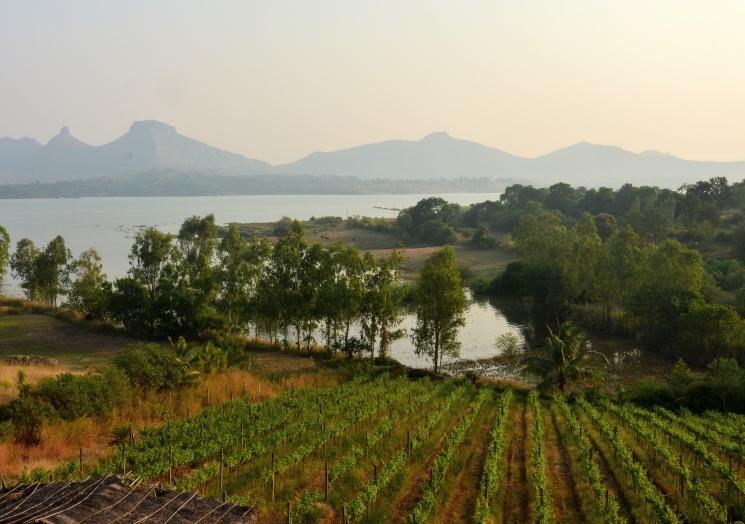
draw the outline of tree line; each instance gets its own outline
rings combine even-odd
[[[103,270],[102,261],[95,249],[87,249],[75,259],[59,235],[40,248],[29,239],[18,240],[14,253],[9,254],[10,238],[0,234],[0,251],[29,300],[42,301],[54,307],[61,296],[65,305],[81,312],[87,319],[112,321],[131,333],[155,339],[170,337],[206,338],[252,333],[301,350],[317,344],[354,356],[367,351],[371,358],[388,356],[391,343],[406,334],[399,328],[407,295],[417,311],[418,323],[412,337],[420,353],[431,357],[437,368],[443,356],[458,353],[457,328],[462,325],[465,297],[452,249],[439,250],[426,264],[419,280],[412,286],[405,286],[400,279],[401,253],[395,250],[381,260],[340,243],[329,246],[306,243],[302,223],[288,220],[278,225],[278,240],[273,245],[264,239],[243,236],[236,225],[231,225],[221,233],[212,215],[185,219],[176,235],[150,227],[137,233],[129,254],[129,268],[126,275],[109,281]]]
[[[689,362],[704,364],[717,357],[745,358],[745,322],[734,307],[713,302],[707,290],[706,270],[700,252],[670,238],[658,244],[645,244],[630,225],[616,231],[606,238],[602,238],[592,217],[587,213],[572,227],[566,227],[556,215],[546,212],[523,215],[511,236],[521,260],[510,264],[502,274],[489,284],[489,292],[497,294],[512,294],[532,296],[538,313],[542,318],[563,320],[574,316],[595,327],[636,337],[648,349],[674,358],[683,357]]]

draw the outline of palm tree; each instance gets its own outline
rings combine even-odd
[[[526,370],[543,378],[538,387],[549,387],[556,384],[563,395],[565,393],[568,384],[591,376],[593,371],[589,364],[596,358],[607,363],[607,358],[601,353],[591,350],[584,333],[576,326],[568,321],[559,326],[559,331],[555,333],[548,327],[548,336],[544,347],[531,353],[522,360]]]

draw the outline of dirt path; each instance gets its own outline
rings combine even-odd
[[[548,470],[549,480],[553,497],[554,511],[557,522],[568,523],[582,523],[586,520],[584,516],[580,499],[577,490],[575,473],[572,461],[558,426],[554,410],[545,407],[542,410],[544,425],[546,429],[545,448]]]
[[[529,492],[527,477],[527,419],[524,401],[515,401],[515,407],[512,411],[510,423],[508,429],[510,436],[507,452],[507,466],[501,489],[502,499],[502,506],[501,517],[504,524],[515,524],[530,521]]]
[[[432,521],[448,524],[471,521],[479,491],[481,476],[488,449],[489,433],[495,420],[498,406],[496,401],[493,397],[483,405],[468,434],[455,456],[448,474],[451,480],[447,480],[443,490],[445,494],[444,501],[438,506],[432,514],[437,517]]]

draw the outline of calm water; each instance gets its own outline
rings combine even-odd
[[[83,250],[95,246],[103,260],[104,268],[110,278],[122,276],[128,268],[127,256],[134,236],[141,227],[154,226],[169,232],[177,232],[184,219],[192,215],[214,214],[218,223],[275,221],[284,216],[300,219],[323,216],[355,216],[395,217],[398,209],[413,205],[421,199],[431,195],[252,195],[248,196],[184,197],[143,197],[56,199],[0,200],[0,222],[8,231],[14,244],[21,238],[30,238],[38,245],[43,245],[56,235],[62,235],[75,256]],[[462,357],[472,359],[495,356],[494,341],[501,333],[513,332],[522,337],[519,323],[508,321],[498,307],[486,302],[471,301],[466,316],[467,324],[461,331]],[[392,355],[403,363],[413,366],[427,366],[428,362],[414,355],[409,336],[392,343]],[[498,194],[469,194],[437,194],[449,201],[465,205],[498,198]],[[5,294],[20,294],[16,282],[8,281],[4,286]],[[415,325],[414,315],[406,315],[401,326],[409,329]]]

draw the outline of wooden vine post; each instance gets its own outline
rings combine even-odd
[[[224,448],[221,447],[220,452],[219,476],[219,487],[220,493],[224,496]]]
[[[327,501],[328,499],[329,483],[328,462],[326,459],[324,462],[324,500]]]
[[[271,462],[271,501],[274,502],[275,500],[275,453],[276,452],[272,451]]]
[[[292,504],[291,500],[288,500],[287,507],[287,520],[288,524],[292,524]]]
[[[172,442],[169,441],[169,484],[173,486],[173,451]]]

